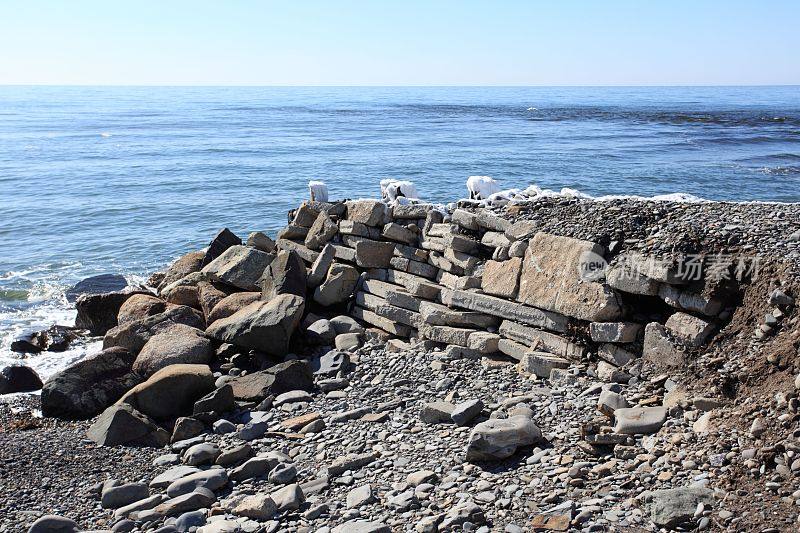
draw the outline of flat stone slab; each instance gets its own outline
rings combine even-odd
[[[614,431],[619,434],[627,434],[631,435],[642,434],[652,434],[658,432],[666,420],[667,416],[667,409],[664,407],[634,407],[630,408],[615,409],[614,416],[616,420]]]
[[[539,232],[531,239],[527,250],[521,276],[518,299],[522,302],[536,307],[584,320],[593,321],[610,321],[618,319],[621,315],[621,306],[613,289],[607,285],[594,281],[586,275],[592,273],[592,264],[604,265],[603,247],[591,242]]]

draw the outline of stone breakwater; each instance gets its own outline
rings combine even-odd
[[[189,252],[143,286],[78,297],[76,328],[103,338],[103,350],[42,382],[23,366],[3,370],[4,391],[41,390],[42,415],[71,422],[46,423],[9,412],[0,444],[24,452],[5,463],[6,531],[76,531],[87,528],[121,531],[579,531],[683,529],[789,531],[798,526],[796,481],[800,476],[798,406],[800,329],[795,304],[800,276],[800,206],[543,199],[482,209],[468,202],[447,211],[427,204],[389,205],[379,201],[306,202],[293,211],[275,240],[257,231],[244,240],[224,229],[202,250]],[[25,458],[24,448],[37,458],[48,437],[59,435],[70,453],[92,462],[96,475],[84,482],[54,457],[40,458],[51,470]],[[8,481],[25,469],[42,482],[17,492]],[[48,492],[52,477],[63,477],[71,495]],[[29,340],[72,337],[76,330],[56,329]],[[118,458],[118,449],[128,449],[135,459]]]

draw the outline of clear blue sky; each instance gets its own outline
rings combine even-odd
[[[0,0],[0,84],[191,84],[256,85],[635,85],[800,84],[800,0],[639,0],[461,1],[241,0],[125,0]]]

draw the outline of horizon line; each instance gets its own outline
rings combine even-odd
[[[0,83],[0,87],[111,87],[161,87],[165,88],[180,87],[231,88],[243,88],[247,87],[258,88],[716,88],[720,87],[743,88],[772,87],[800,87],[800,83],[752,84],[729,83],[715,84],[688,84],[684,83],[666,84],[526,84],[433,84],[425,85],[403,84],[276,84],[246,83],[242,84],[196,83],[154,83],[113,83],[109,84],[103,83]]]

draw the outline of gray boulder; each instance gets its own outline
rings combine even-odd
[[[87,433],[88,438],[102,446],[113,446],[122,445],[129,446],[160,447],[166,445],[169,441],[169,434],[163,429],[158,426],[147,416],[137,411],[129,405],[121,404],[116,404],[105,410],[89,429]]]
[[[203,434],[207,429],[206,425],[201,421],[191,417],[179,417],[176,421],[173,430],[171,441],[173,443],[193,438]]]
[[[208,364],[213,356],[214,351],[210,340],[206,338],[201,330],[180,324],[176,324],[164,332],[156,334],[149,338],[133,364],[133,370],[144,377],[149,377],[157,371],[170,365],[182,363],[191,364]]]
[[[271,395],[276,395],[295,390],[312,391],[314,387],[313,376],[308,364],[302,361],[294,360],[278,364],[266,370],[252,373],[232,379],[228,383],[232,387],[235,398],[242,401],[259,401]]]
[[[305,263],[296,252],[291,250],[284,250],[279,252],[275,258],[265,269],[259,283],[262,288],[262,300],[269,300],[281,294],[290,294],[305,297],[307,279]]]
[[[256,291],[260,289],[258,283],[268,265],[272,262],[275,256],[250,247],[239,245],[234,245],[229,248],[218,257],[204,267],[201,272],[208,275],[212,280],[221,282],[246,291]]]
[[[339,263],[333,263],[328,271],[325,281],[315,289],[313,297],[316,302],[324,306],[329,306],[344,302],[349,299],[353,292],[360,276],[359,272],[355,267]]]
[[[148,485],[141,483],[126,483],[128,484],[117,485],[106,488],[102,491],[101,498],[101,504],[104,509],[116,509],[150,497]]]
[[[175,516],[187,512],[210,507],[216,501],[216,497],[212,491],[204,488],[199,488],[194,491],[165,501],[154,508],[154,512],[159,515],[168,516]]]
[[[353,318],[346,315],[340,315],[330,319],[330,321],[336,333],[339,334],[354,333],[363,334],[366,329]]]
[[[336,332],[331,323],[326,319],[319,319],[312,323],[306,330],[307,339],[312,342],[323,345],[331,345],[336,336]]]
[[[268,253],[273,253],[276,248],[275,242],[268,236],[262,232],[253,232],[249,234],[246,244],[249,246],[261,251]]]
[[[68,419],[87,419],[95,416],[119,399],[127,391],[142,381],[142,378],[132,371],[132,365],[135,358],[131,353],[120,347],[105,349],[99,353],[81,360],[62,371],[50,377],[43,387],[41,395],[41,408],[44,416]]]
[[[322,283],[325,278],[332,263],[335,257],[336,249],[332,244],[326,244],[313,262],[307,277],[307,283],[308,287],[316,287]]]
[[[282,294],[269,301],[257,301],[240,310],[229,317],[217,320],[206,330],[207,334],[215,339],[242,347],[258,350],[270,355],[283,356],[288,350],[289,342],[302,317],[304,306],[304,298],[295,295]]]
[[[710,506],[714,503],[713,490],[697,487],[683,487],[678,488],[644,492],[641,496],[651,520],[656,526],[670,528],[683,524],[692,519],[699,503]]]
[[[189,474],[173,481],[166,489],[167,495],[172,498],[187,494],[202,488],[215,491],[225,486],[228,482],[228,476],[227,471],[223,468],[213,468]]]
[[[233,410],[235,406],[235,399],[233,389],[230,384],[226,384],[196,401],[193,408],[194,414],[205,413],[214,413],[217,415]]]
[[[338,350],[332,350],[312,361],[312,370],[315,376],[334,376],[340,372],[346,372],[349,368],[350,364],[350,360],[349,356],[346,352]]]
[[[477,424],[471,431],[466,451],[466,460],[471,461],[488,461],[505,459],[513,455],[519,447],[529,446],[543,441],[541,431],[531,419],[523,415],[519,415],[504,419],[493,419]]]
[[[44,515],[34,522],[28,530],[28,533],[77,533],[80,529],[77,523],[70,519],[55,515]]]
[[[338,226],[330,217],[326,212],[321,212],[316,219],[310,228],[305,238],[305,245],[310,249],[318,251],[338,233]]]
[[[120,291],[129,285],[124,276],[116,274],[102,274],[100,275],[92,276],[84,279],[68,289],[65,294],[68,302],[74,302],[82,295],[100,294]]]

